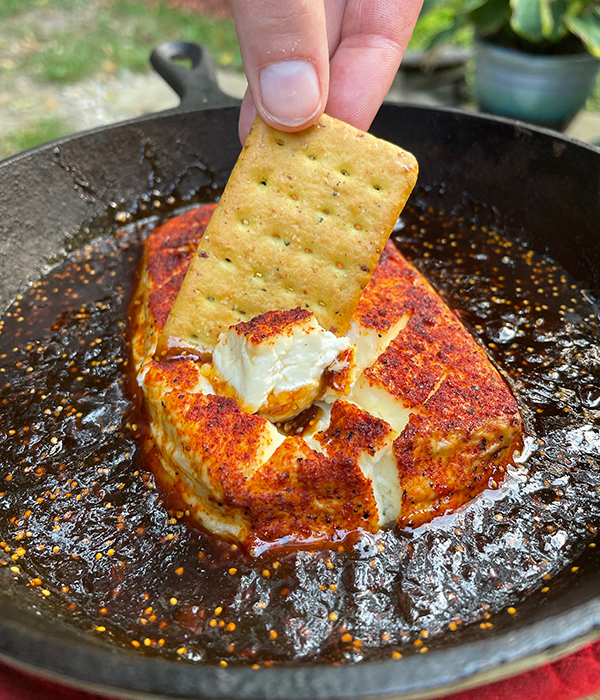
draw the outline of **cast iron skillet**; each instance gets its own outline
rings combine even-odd
[[[0,657],[8,663],[73,685],[119,697],[275,699],[310,700],[317,698],[425,698],[508,676],[563,655],[600,636],[600,550],[573,584],[542,604],[526,606],[509,630],[492,630],[484,640],[456,635],[428,654],[407,656],[400,661],[370,662],[342,667],[302,665],[268,669],[224,668],[154,659],[110,646],[82,632],[57,615],[35,604],[0,571]],[[152,64],[183,99],[178,109],[73,136],[10,158],[0,165],[0,311],[51,262],[81,242],[106,230],[106,212],[115,205],[133,212],[148,196],[173,194],[180,201],[213,182],[223,185],[240,149],[237,136],[238,107],[217,89],[210,61],[197,46],[173,42],[163,45],[153,53]],[[383,106],[371,131],[412,151],[420,162],[419,192],[433,205],[458,214],[479,203],[490,205],[479,213],[480,223],[499,218],[540,253],[547,252],[595,295],[600,291],[600,150],[521,123],[455,111],[396,105]],[[190,70],[173,62],[179,56],[192,61]]]

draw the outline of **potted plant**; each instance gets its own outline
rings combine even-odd
[[[475,67],[474,86],[476,99],[484,111],[555,127],[565,125],[583,105],[594,84],[600,64],[600,2],[596,0],[425,0],[421,18],[444,7],[453,12],[451,21],[430,37],[429,49],[439,46],[464,27],[470,26],[474,29]]]

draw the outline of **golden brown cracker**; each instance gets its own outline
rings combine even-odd
[[[196,348],[211,353],[221,332],[241,321],[247,321],[269,310],[301,307],[311,310],[323,328],[343,335],[392,229],[417,179],[417,162],[409,152],[325,115],[312,127],[296,134],[277,131],[257,118],[196,253],[168,319],[159,344],[159,352],[165,352],[169,346]]]

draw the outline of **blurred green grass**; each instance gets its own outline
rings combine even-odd
[[[210,50],[217,65],[241,69],[242,63],[232,19],[216,19],[207,15],[200,15],[168,7],[166,2],[148,3],[137,0],[106,0],[101,3],[90,3],[83,0],[1,0],[0,5],[0,17],[11,20],[4,31],[16,40],[26,41],[35,48],[15,60],[14,71],[25,73],[37,80],[65,84],[83,80],[103,71],[128,70],[139,74],[149,70],[148,57],[153,47],[164,41],[178,39],[202,43]],[[64,13],[65,29],[48,31],[42,19],[30,15],[37,9]],[[69,28],[69,14],[85,16],[85,21],[76,22],[76,26]]]
[[[176,39],[201,43],[210,50],[217,65],[242,70],[242,63],[233,22],[230,18],[217,19],[209,15],[200,15],[171,7],[164,1],[147,3],[140,0],[106,0],[94,3],[87,0],[0,0],[0,19],[10,20],[0,31],[35,48],[16,59],[15,71],[25,73],[40,81],[66,84],[83,80],[101,72],[126,69],[138,74],[148,71],[148,56],[153,47],[164,41]],[[447,6],[434,9],[418,23],[408,48],[419,51],[427,44],[430,36],[452,24],[452,9]],[[35,17],[35,10],[64,15],[64,29],[59,28],[48,31],[42,17]],[[472,32],[467,29],[457,33],[450,42],[454,45],[467,46],[472,43]],[[84,21],[76,22],[74,27],[69,27],[70,15],[87,15]]]
[[[38,0],[0,0],[0,19],[4,19],[9,18],[36,8],[47,3],[43,3]]]
[[[20,152],[34,147],[42,143],[56,139],[69,134],[70,130],[63,121],[57,118],[43,118],[30,126],[12,133],[6,137],[0,149],[6,152],[2,155],[7,155]]]
[[[170,7],[167,0],[0,0],[0,102],[12,110],[12,116],[4,130],[0,122],[0,158],[7,156],[72,132],[73,126],[40,104],[39,109],[26,111],[20,124],[20,103],[35,100],[37,94],[59,94],[70,86],[86,80],[118,78],[124,71],[142,75],[150,70],[149,56],[152,49],[164,41],[178,39],[200,43],[209,49],[217,66],[239,70],[243,68],[233,21],[229,18],[217,18]],[[25,97],[20,81],[26,81]]]

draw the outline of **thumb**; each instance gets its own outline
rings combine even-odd
[[[286,131],[297,131],[314,123],[321,115],[327,102],[329,74],[327,38],[323,0],[232,0],[232,9],[252,101],[257,111],[268,125]]]

